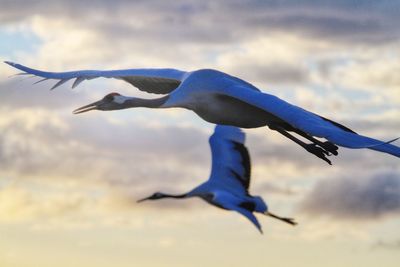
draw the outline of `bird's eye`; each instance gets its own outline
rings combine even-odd
[[[114,96],[110,94],[108,95],[106,95],[104,99],[108,101],[112,101],[114,98]]]
[[[110,101],[114,101],[114,100],[116,96],[120,96],[120,94],[115,92],[111,93],[110,93],[104,97],[104,100],[112,102]]]

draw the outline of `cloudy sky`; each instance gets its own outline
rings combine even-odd
[[[77,115],[70,113],[73,109],[96,100],[113,90],[131,96],[152,97],[121,81],[101,79],[85,82],[73,91],[68,83],[50,92],[53,81],[32,85],[36,80],[10,76],[17,72],[5,64],[0,65],[0,263],[4,267],[49,266],[245,266],[322,266],[397,266],[400,259],[400,159],[373,151],[340,149],[340,155],[332,159],[332,167],[266,128],[245,130],[253,164],[252,193],[264,197],[272,212],[296,218],[299,224],[296,228],[259,216],[265,232],[263,236],[245,219],[232,212],[218,210],[198,200],[149,202],[138,205],[136,200],[159,190],[174,193],[185,192],[208,178],[210,163],[208,140],[214,127],[187,110],[152,110],[140,109],[111,112],[93,112]],[[362,1],[358,0],[316,1],[123,1],[46,1],[0,0],[0,61],[9,60],[44,70],[63,71],[78,69],[109,69],[151,67],[166,67],[188,70],[215,68],[245,79],[265,91],[346,125],[358,132],[385,140],[400,136],[400,3],[396,1]]]

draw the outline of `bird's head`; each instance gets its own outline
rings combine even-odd
[[[142,202],[146,200],[155,200],[167,197],[169,196],[165,194],[160,192],[157,192],[153,194],[148,197],[146,197],[137,201],[138,203]]]
[[[92,110],[103,110],[101,111],[110,110],[115,110],[124,108],[124,103],[127,99],[126,97],[121,95],[118,93],[113,92],[108,94],[100,100],[87,105],[81,107],[74,110],[73,113],[77,114],[85,112]]]

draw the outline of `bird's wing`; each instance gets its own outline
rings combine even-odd
[[[263,233],[262,228],[262,227],[253,213],[245,209],[232,204],[224,204],[223,207],[229,210],[233,210],[241,214],[251,221],[257,228],[260,232],[261,233]]]
[[[251,171],[251,165],[248,151],[244,144],[245,140],[245,134],[238,128],[231,126],[216,125],[214,133],[209,140],[212,156],[212,167],[209,182],[217,183],[221,186],[231,191],[235,191],[241,194],[246,194],[249,187]]]
[[[357,134],[346,127],[340,124],[327,119],[299,107],[291,104],[275,96],[262,92],[258,92],[254,90],[250,90],[243,86],[237,86],[233,84],[232,85],[223,87],[224,94],[233,97],[262,109],[280,118],[292,126],[313,136],[324,138],[340,146],[351,148],[367,148],[391,154],[397,157],[400,157],[400,148],[390,143],[396,140],[396,139],[386,142]]]
[[[250,220],[257,228],[260,232],[261,234],[263,233],[262,228],[256,217],[255,217],[253,213],[245,209],[236,207],[234,210],[241,214]]]
[[[140,90],[157,94],[167,94],[169,93],[178,87],[185,76],[186,72],[174,69],[135,69],[113,70],[83,70],[64,72],[50,72],[33,69],[16,63],[5,61],[5,63],[24,72],[19,74],[21,75],[28,74],[44,78],[36,83],[48,80],[59,80],[51,89],[55,88],[72,79],[75,79],[72,85],[72,89],[79,85],[83,81],[101,77],[108,78],[114,78],[123,80],[131,84]]]

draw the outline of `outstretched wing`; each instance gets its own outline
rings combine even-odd
[[[114,78],[123,80],[131,84],[140,90],[157,94],[168,94],[179,86],[185,76],[186,72],[174,69],[135,69],[113,70],[83,70],[64,72],[47,72],[34,69],[15,63],[5,61],[5,63],[24,72],[20,74],[29,74],[44,78],[37,82],[54,79],[59,81],[50,89],[54,89],[59,86],[72,79],[75,79],[72,85],[72,89],[79,85],[83,81],[101,77],[108,78]]]
[[[251,165],[248,151],[244,144],[245,140],[245,134],[238,128],[231,126],[216,125],[214,133],[210,138],[209,141],[211,147],[212,159],[212,167],[209,182],[217,183],[230,191],[234,191],[240,194],[248,194],[251,172]]]
[[[241,214],[250,220],[257,228],[260,232],[261,234],[263,233],[262,228],[256,217],[255,217],[253,213],[245,209],[236,207],[236,208],[232,209],[234,210]]]
[[[228,202],[224,202],[226,203],[220,203],[223,208],[228,210],[232,210],[237,212],[244,216],[254,224],[256,228],[260,231],[261,235],[263,233],[262,228],[262,227],[257,219],[254,214],[250,211],[246,209],[233,204]]]
[[[231,86],[225,85],[223,90],[226,95],[233,97],[267,111],[280,118],[292,126],[305,132],[313,136],[324,138],[337,145],[345,147],[357,149],[360,148],[367,148],[390,154],[400,158],[400,148],[390,143],[396,140],[385,142],[368,137],[360,135],[337,123],[329,120],[318,115],[291,104],[275,96],[265,93],[247,89],[245,86],[238,86],[232,83]]]

